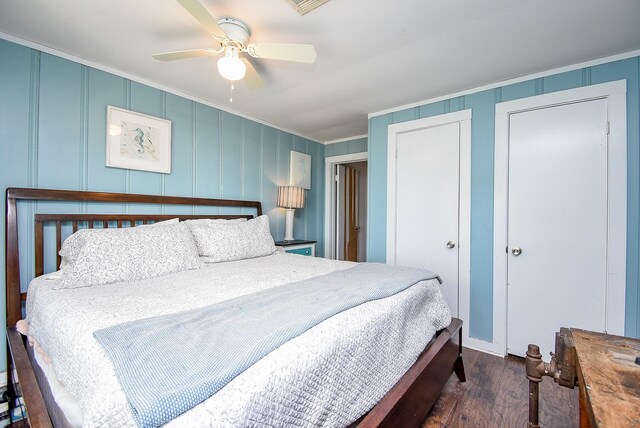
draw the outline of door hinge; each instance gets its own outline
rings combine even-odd
[[[334,179],[335,177],[335,182],[338,182],[339,178],[338,174],[337,176],[336,174],[335,176]]]
[[[606,134],[609,135],[610,133],[610,123],[608,120],[606,123]]]

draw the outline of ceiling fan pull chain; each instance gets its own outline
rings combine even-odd
[[[230,89],[230,103],[234,102],[233,101],[233,95],[234,85],[233,81],[230,81],[231,84]]]

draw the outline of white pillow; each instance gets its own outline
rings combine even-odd
[[[269,220],[265,214],[254,219],[243,222],[226,222],[192,223],[189,227],[194,236],[199,252],[205,262],[211,263],[236,260],[259,257],[271,254],[276,250],[273,238],[270,233]]]
[[[179,222],[179,218],[173,218],[171,219],[165,220],[149,224],[137,226],[138,227],[151,227],[164,225],[171,224],[176,224]],[[59,254],[62,256],[61,259],[60,265],[59,267],[59,271],[62,271],[68,264],[67,258],[66,257],[62,255],[62,250]],[[68,249],[70,250],[68,251],[76,251],[74,250]],[[66,238],[65,241],[66,243]]]
[[[67,262],[60,282],[56,288],[73,288],[125,281],[135,281],[189,269],[197,268],[202,266],[193,237],[184,224],[167,224],[153,227],[141,227],[93,229],[82,229],[66,239],[60,252]]]

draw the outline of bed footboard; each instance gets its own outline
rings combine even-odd
[[[419,427],[426,417],[451,375],[455,373],[460,381],[466,381],[462,357],[462,321],[454,318],[449,326],[441,331],[402,378],[362,420],[353,425],[362,428],[385,427]],[[11,394],[12,385],[17,385],[20,391],[13,391],[13,395],[21,392],[27,412],[27,419],[23,420],[22,426],[49,428],[53,426],[26,349],[25,339],[15,327],[7,328],[8,347],[7,352],[9,373],[8,385]]]
[[[12,411],[13,398],[22,395],[25,407],[28,411],[26,415],[27,419],[21,424],[24,426],[48,428],[52,426],[35,374],[26,350],[25,338],[17,331],[15,327],[11,327],[7,329],[7,384],[9,395],[9,416],[11,419]]]
[[[426,417],[429,411],[437,399],[452,373],[456,373],[459,380],[463,382],[466,380],[462,358],[462,323],[460,319],[454,318],[448,327],[440,331],[435,339],[425,350],[414,364],[400,380],[364,418],[357,426],[361,428],[384,427],[419,427]]]

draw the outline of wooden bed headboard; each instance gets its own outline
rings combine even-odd
[[[18,239],[18,221],[17,200],[79,202],[128,203],[159,205],[179,205],[244,208],[255,209],[255,216],[263,214],[260,201],[252,201],[149,195],[82,191],[21,188],[6,188],[6,232],[5,236],[6,280],[6,316],[7,326],[14,326],[22,317],[22,302],[26,297],[26,293],[21,293],[20,282],[20,261]],[[60,264],[59,252],[62,242],[62,224],[71,224],[73,232],[84,227],[127,227],[175,218],[182,220],[206,218],[228,219],[233,218],[252,218],[254,215],[238,214],[213,214],[209,215],[179,214],[36,214],[34,219],[35,229],[35,276],[44,274],[44,224],[54,223],[56,231],[56,267]]]

